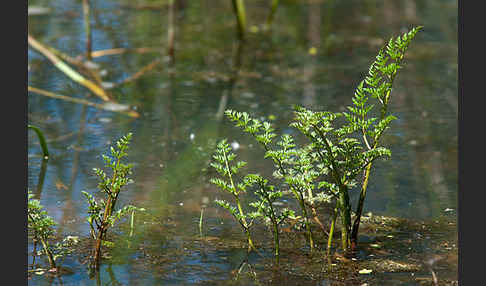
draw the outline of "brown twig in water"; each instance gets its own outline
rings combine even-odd
[[[91,53],[92,51],[92,40],[90,22],[90,5],[89,0],[84,0],[82,1],[84,20],[84,24],[86,40],[86,58],[91,61],[92,57]]]
[[[131,76],[115,84],[114,87],[117,87],[123,84],[129,83],[130,82],[136,80],[146,73],[152,70],[156,67],[156,65],[160,63],[160,59],[156,59],[149,64],[143,67],[137,72]]]
[[[110,102],[102,104],[94,103],[90,101],[86,100],[57,94],[47,91],[29,86],[28,87],[28,91],[36,93],[42,95],[54,98],[72,102],[82,104],[109,111],[121,113],[135,118],[139,117],[139,114],[133,110],[129,110],[129,108],[122,105],[114,102]]]
[[[144,47],[140,48],[131,48],[133,49],[127,48],[119,48],[109,49],[94,51],[91,52],[91,56],[94,58],[99,57],[111,55],[116,55],[126,53],[138,53],[140,54],[152,52],[156,52],[158,50],[155,48]]]

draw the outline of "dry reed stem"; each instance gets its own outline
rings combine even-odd
[[[92,58],[100,57],[105,56],[112,55],[116,55],[126,53],[138,53],[140,54],[152,52],[157,52],[157,48],[143,47],[141,48],[119,48],[100,50],[96,51],[92,51],[91,54]]]
[[[118,103],[112,102],[102,104],[94,103],[90,101],[82,99],[56,94],[48,91],[28,86],[28,91],[31,92],[50,97],[63,100],[72,102],[89,106],[104,110],[121,113],[135,118],[139,117],[139,115],[136,111],[132,110],[123,110],[110,108],[110,105],[116,104]]]
[[[156,59],[147,65],[143,67],[137,72],[131,76],[118,83],[116,83],[114,87],[117,87],[123,84],[129,83],[130,82],[136,80],[146,73],[152,70],[160,63],[160,59]]]
[[[28,36],[28,44],[43,55],[54,64],[54,66],[60,70],[74,81],[84,86],[89,89],[95,94],[105,101],[110,101],[110,98],[103,88],[102,88],[93,82],[85,78],[80,74],[74,70],[65,63],[57,56],[47,48],[39,42],[33,38],[29,33]]]

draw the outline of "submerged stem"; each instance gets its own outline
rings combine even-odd
[[[302,211],[302,216],[303,216],[307,234],[309,242],[311,252],[313,251],[314,247],[313,235],[310,227],[310,223],[308,219],[307,213],[303,196],[299,191],[299,201]]]
[[[335,224],[337,217],[338,208],[336,207],[335,206],[334,210],[331,224],[329,234],[327,246],[327,254],[329,257],[331,248],[333,236],[335,225]]]

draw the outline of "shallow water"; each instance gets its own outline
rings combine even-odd
[[[93,59],[108,73],[102,81],[115,83],[129,77],[158,58],[163,63],[135,81],[110,90],[119,103],[131,105],[141,116],[135,119],[125,115],[28,93],[28,121],[44,130],[51,155],[43,172],[40,146],[34,131],[28,134],[28,187],[38,198],[58,224],[57,229],[63,235],[85,236],[90,232],[84,217],[87,206],[81,191],[96,193],[97,180],[91,168],[102,166],[101,154],[107,152],[110,145],[127,132],[134,133],[128,160],[134,163],[133,183],[121,195],[119,204],[129,203],[148,209],[149,215],[137,217],[133,244],[142,248],[119,247],[113,250],[112,263],[103,265],[100,277],[101,283],[182,285],[187,284],[228,284],[244,259],[244,238],[228,215],[211,202],[222,194],[208,181],[215,173],[207,168],[215,141],[224,138],[239,143],[238,157],[248,162],[248,170],[271,174],[271,163],[260,160],[263,153],[253,141],[224,119],[218,119],[217,114],[221,106],[261,116],[274,115],[277,131],[296,132],[286,126],[292,119],[291,105],[296,104],[319,110],[340,110],[349,104],[356,85],[362,79],[383,41],[416,25],[426,27],[416,37],[405,57],[405,64],[395,81],[390,110],[398,117],[384,139],[392,151],[392,159],[375,163],[364,211],[380,215],[432,221],[444,215],[446,209],[457,209],[457,1],[434,0],[420,1],[280,1],[271,35],[260,32],[269,8],[267,1],[246,1],[249,31],[246,43],[238,55],[231,2],[217,0],[195,1],[177,1],[175,39],[175,64],[171,68],[166,56],[167,36],[167,9],[136,9],[147,1],[93,1],[93,49],[156,47],[156,52],[106,56]],[[80,1],[38,1],[28,4],[52,8],[48,14],[29,16],[29,31],[34,37],[73,57],[85,52]],[[88,90],[72,82],[36,51],[29,49],[28,85],[72,97],[85,98]],[[93,285],[85,266],[74,256],[66,260],[65,265],[73,269],[75,274],[62,276],[62,281],[41,276],[30,278],[29,284]],[[274,284],[334,285],[330,279],[309,280],[289,272],[272,280]],[[204,235],[215,240],[199,240],[198,222],[201,208],[206,201]],[[258,277],[264,271],[265,258],[250,257]],[[257,284],[255,279],[244,276],[236,285]],[[239,62],[239,74],[235,81],[231,80],[233,69]],[[376,277],[378,283],[393,276]],[[312,47],[316,47],[317,55],[308,54]],[[92,95],[88,100],[102,103]],[[126,226],[121,226],[120,234],[126,233]],[[410,278],[409,285],[419,285]],[[442,235],[455,237],[453,232]]]

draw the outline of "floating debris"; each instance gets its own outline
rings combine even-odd
[[[102,82],[101,85],[104,89],[111,89],[115,87],[115,83],[111,82]]]
[[[359,274],[369,274],[373,272],[371,269],[361,269],[360,271],[359,269]]]
[[[107,102],[103,104],[103,109],[111,111],[125,111],[129,110],[130,106],[129,105],[112,102]]]
[[[34,6],[29,6],[28,9],[28,16],[45,15],[51,12],[51,9],[46,7]]]
[[[112,122],[112,119],[111,118],[103,117],[101,118],[99,118],[98,121],[104,123],[108,123]]]

